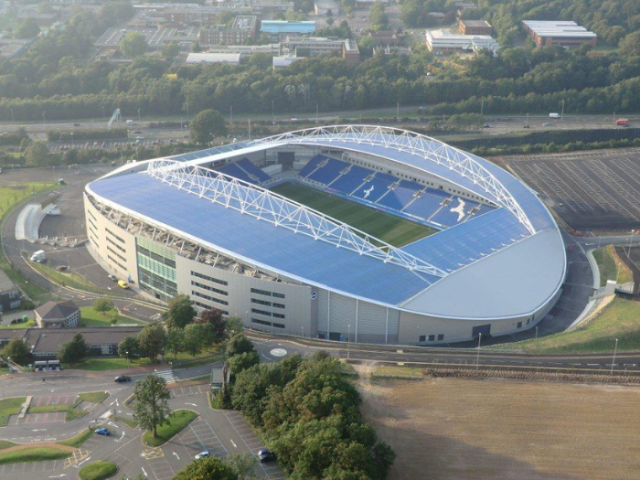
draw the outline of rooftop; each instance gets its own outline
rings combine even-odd
[[[491,26],[487,21],[483,20],[471,20],[463,19],[459,21],[465,25],[469,27],[486,27],[490,28]]]
[[[108,328],[80,328],[58,329],[28,329],[26,336],[26,340],[33,353],[57,353],[64,344],[72,340],[73,336],[78,333],[82,334],[86,342],[90,346],[95,345],[118,344],[127,336],[136,336],[141,329],[140,327],[110,327]]]
[[[525,20],[522,23],[536,35],[540,37],[561,37],[584,38],[593,38],[598,36],[595,33],[590,31],[573,21],[547,21]]]
[[[50,301],[37,308],[34,312],[44,321],[64,319],[75,313],[79,309],[73,301],[69,300],[68,301],[62,302]]]
[[[260,32],[276,34],[293,33],[309,34],[315,31],[316,27],[315,21],[294,21],[296,22],[269,20],[265,20],[261,22]]]
[[[0,293],[2,293],[12,291],[17,289],[18,288],[10,279],[6,274],[4,271],[0,270]]]

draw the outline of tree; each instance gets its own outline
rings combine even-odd
[[[371,27],[373,31],[378,31],[383,30],[387,28],[389,23],[388,18],[384,11],[384,7],[382,3],[377,0],[373,5],[370,10],[370,19]]]
[[[224,119],[218,111],[211,109],[206,109],[197,114],[192,120],[189,125],[190,131],[190,135],[193,141],[200,144],[211,142],[216,135],[222,135],[226,134],[226,126],[224,122]]]
[[[93,306],[94,310],[100,313],[104,313],[110,310],[114,307],[111,297],[108,296],[104,297],[98,298],[94,301]]]
[[[168,418],[171,412],[168,403],[170,397],[170,393],[163,378],[153,374],[150,374],[143,380],[136,383],[134,395],[136,400],[134,407],[134,418],[139,421],[140,425],[145,429],[152,432],[153,438],[157,438],[157,427],[168,422]]]
[[[34,18],[26,18],[21,24],[16,31],[15,36],[21,39],[30,39],[36,37],[41,32],[40,28]]]
[[[145,36],[137,32],[129,32],[121,39],[119,46],[121,53],[126,57],[130,58],[134,58],[144,54],[147,49],[147,45],[146,41]]]
[[[167,338],[166,332],[161,324],[157,323],[158,324],[149,325],[139,332],[137,336],[137,340],[142,355],[147,356],[152,361],[156,361],[159,354],[163,351]]]
[[[168,352],[173,354],[175,359],[179,353],[184,351],[185,331],[177,328],[173,328],[168,331],[167,336],[167,340],[165,348]]]
[[[163,317],[167,324],[167,329],[178,328],[183,329],[188,324],[193,322],[193,320],[197,313],[193,307],[191,299],[187,295],[179,294],[169,302],[167,311],[163,313]]]
[[[226,320],[226,327],[225,336],[228,338],[232,337],[237,334],[243,332],[244,327],[243,326],[242,318],[238,316],[229,316]]]
[[[222,460],[216,457],[210,457],[193,461],[187,465],[184,469],[178,472],[173,478],[173,480],[240,480],[240,478],[235,472],[232,466],[228,465]]]
[[[29,362],[31,354],[27,345],[21,338],[13,337],[7,345],[2,351],[2,357],[10,357],[12,361],[18,364],[23,365]]]
[[[236,355],[239,355],[246,352],[255,352],[256,350],[253,344],[245,335],[241,333],[234,336],[229,340],[227,344],[226,351],[227,358],[230,358]]]
[[[173,60],[180,52],[180,48],[177,43],[173,42],[170,42],[163,48],[162,53],[165,59],[169,61]]]
[[[225,337],[225,333],[227,326],[227,320],[225,320],[222,310],[213,308],[212,309],[203,311],[200,316],[197,322],[205,325],[210,326],[210,336],[208,336],[207,340],[213,343],[219,343],[223,341]]]
[[[232,454],[227,456],[224,461],[234,472],[239,480],[251,480],[259,478],[254,470],[257,465],[256,457],[246,453],[242,454]]]
[[[50,157],[49,151],[45,142],[34,142],[26,148],[26,162],[28,166],[44,166],[48,165]]]
[[[89,348],[82,334],[78,333],[73,336],[72,340],[63,345],[57,355],[57,358],[63,363],[77,363],[84,359],[89,354]]]
[[[136,337],[131,336],[127,336],[119,343],[118,348],[118,356],[125,358],[138,358],[140,355],[140,348]]]
[[[243,371],[248,369],[260,363],[260,359],[258,354],[255,350],[251,352],[245,352],[234,356],[229,359],[229,364],[231,371],[232,375],[237,376]]]
[[[183,351],[195,357],[202,349],[204,345],[204,325],[200,324],[190,324],[185,327],[184,332],[184,344]]]

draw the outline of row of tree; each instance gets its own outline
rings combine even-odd
[[[260,429],[270,448],[276,455],[279,463],[289,474],[291,478],[310,480],[327,478],[344,479],[385,479],[395,458],[393,450],[386,443],[378,443],[374,429],[364,422],[359,407],[361,400],[360,395],[350,381],[344,376],[342,363],[323,352],[306,359],[294,355],[276,364],[256,364],[235,372],[235,380],[231,392],[231,400],[234,408],[238,409],[253,426]],[[232,357],[247,356],[251,353],[245,351]]]

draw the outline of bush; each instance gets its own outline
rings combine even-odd
[[[118,468],[115,463],[104,461],[95,461],[97,462],[90,463],[81,468],[79,472],[79,477],[83,480],[103,480],[117,474]]]

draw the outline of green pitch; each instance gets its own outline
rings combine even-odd
[[[435,229],[414,223],[405,219],[370,208],[363,205],[340,198],[300,184],[284,183],[270,190],[276,193],[321,212],[396,247],[400,247],[437,232]]]

